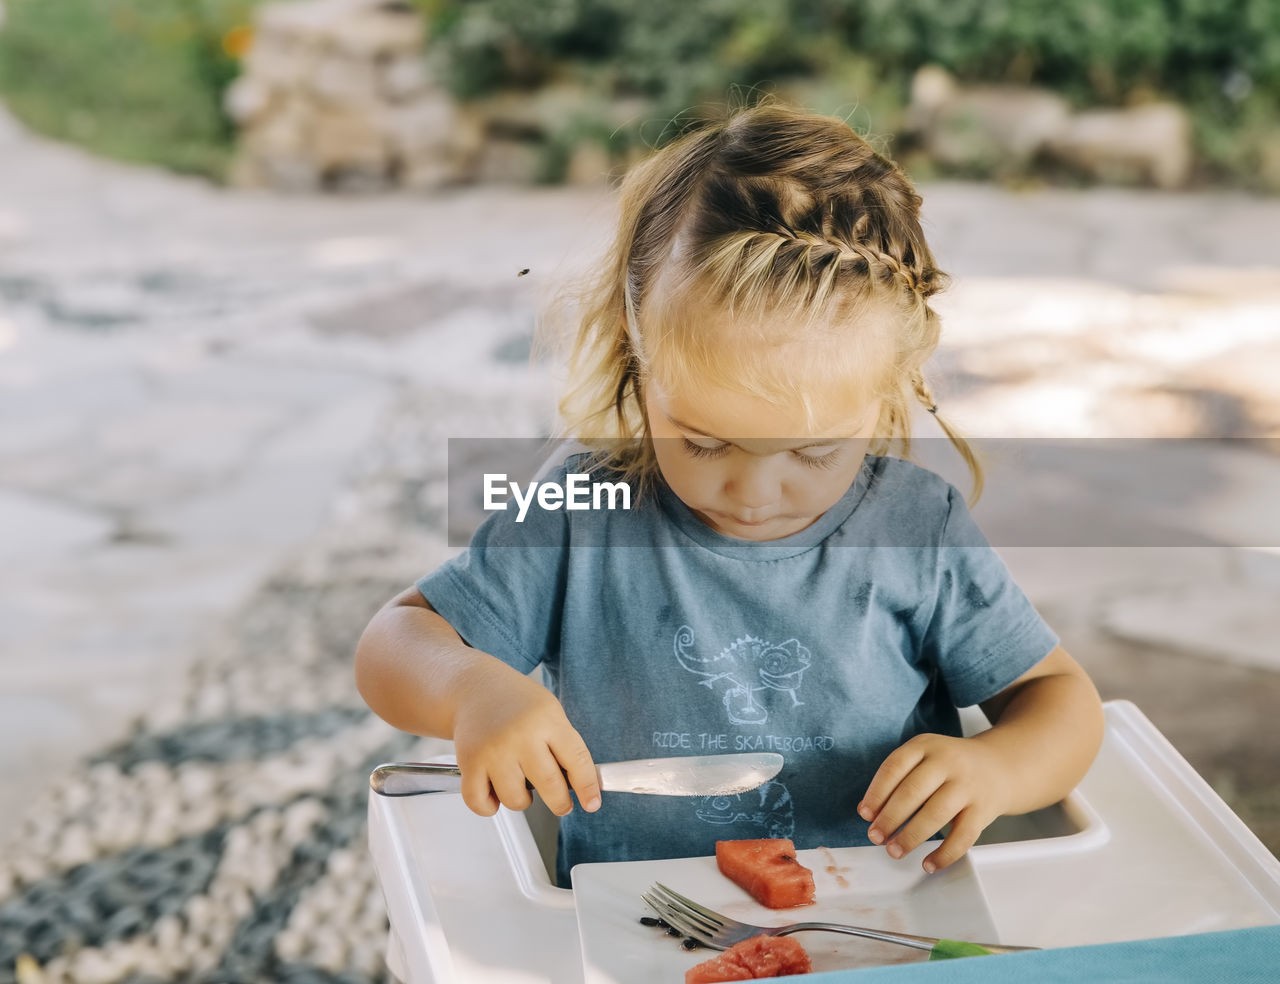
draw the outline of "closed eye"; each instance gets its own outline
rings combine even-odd
[[[682,441],[685,452],[695,459],[707,459],[718,458],[726,453],[731,445],[723,442],[713,445],[704,445],[696,443],[683,436]]]
[[[836,445],[828,445],[798,449],[792,452],[802,463],[808,467],[820,469],[827,469],[835,467],[838,463],[841,456],[841,448]]]

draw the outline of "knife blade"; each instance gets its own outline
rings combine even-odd
[[[602,791],[684,796],[711,796],[732,795],[754,789],[771,779],[781,770],[785,759],[777,752],[655,758],[597,764],[597,772]],[[382,796],[407,796],[433,792],[458,792],[461,788],[461,771],[455,763],[390,762],[375,767],[370,776],[371,789]]]

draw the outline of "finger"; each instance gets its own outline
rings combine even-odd
[[[558,763],[549,749],[544,749],[542,753],[524,766],[525,775],[535,788],[548,808],[557,816],[567,815],[572,809],[572,802],[565,776]]]
[[[510,810],[521,811],[529,807],[533,801],[524,773],[517,763],[495,770],[490,777],[493,790],[500,802]]]
[[[907,823],[916,812],[930,799],[946,779],[942,770],[929,768],[927,763],[918,767],[902,780],[877,815],[867,834],[872,843],[879,844],[887,842],[903,824]]]
[[[923,752],[909,742],[893,751],[882,763],[858,806],[857,811],[864,820],[875,820],[887,801],[899,784],[923,759]]]
[[[974,810],[963,810],[956,817],[951,831],[939,847],[928,855],[922,862],[923,869],[928,873],[943,869],[961,858],[975,842],[989,821],[984,822]]]
[[[938,832],[964,808],[965,802],[953,784],[943,783],[885,845],[887,850],[893,858],[901,858]]]
[[[578,798],[579,802],[586,811],[593,812],[601,807],[601,792],[598,774],[589,750],[577,732],[572,730],[571,736],[554,745],[553,751],[559,764]]]
[[[468,808],[480,816],[492,816],[497,812],[499,801],[492,788],[487,771],[477,767],[463,767],[461,789],[463,799]]]

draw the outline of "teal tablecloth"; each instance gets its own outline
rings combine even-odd
[[[813,984],[1076,984],[1080,982],[1114,984],[1272,984],[1280,983],[1280,925],[1257,928],[1013,954],[960,959],[815,974],[802,979]]]

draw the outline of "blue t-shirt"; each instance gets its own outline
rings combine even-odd
[[[704,524],[664,485],[628,510],[530,510],[519,524],[514,507],[488,516],[465,551],[419,581],[417,588],[468,644],[527,672],[539,666],[597,762],[666,756],[751,751],[780,751],[786,763],[776,778],[740,796],[698,798],[608,793],[594,815],[577,808],[561,821],[558,881],[564,886],[575,863],[709,855],[717,839],[791,837],[799,849],[867,844],[867,825],[854,811],[880,764],[899,744],[920,733],[960,734],[957,708],[986,701],[1044,658],[1058,642],[975,525],[959,492],[937,475],[902,459],[869,455],[847,494],[811,526],[786,538],[758,543],[723,536]],[[582,458],[571,458],[547,479],[564,485],[566,472],[585,471]]]

